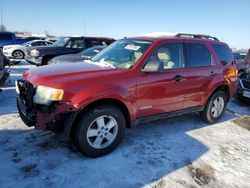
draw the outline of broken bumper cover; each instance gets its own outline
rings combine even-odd
[[[22,80],[18,80],[20,81],[17,81],[17,86],[20,92],[20,93],[17,98],[17,106],[19,113],[20,116],[22,120],[27,126],[32,127],[30,126],[35,126],[36,129],[43,130],[48,129],[56,132],[60,132],[63,131],[64,126],[68,119],[70,115],[74,113],[74,112],[78,110],[69,102],[55,102],[48,106],[38,105],[33,103],[33,97],[35,92],[35,88],[29,83]]]
[[[62,132],[64,128],[65,124],[70,115],[73,114],[76,109],[72,107],[69,103],[62,103],[44,107],[45,106],[39,106],[41,105],[31,108],[33,109],[28,109],[23,100],[18,95],[17,100],[17,105],[20,117],[25,124],[30,127],[34,126],[35,128],[39,130],[43,130],[48,129],[57,132]]]

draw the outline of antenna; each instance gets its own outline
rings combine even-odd
[[[86,33],[86,20],[84,18],[83,23],[84,35],[85,37]]]

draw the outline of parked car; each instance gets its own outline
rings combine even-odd
[[[40,39],[40,37],[18,37],[14,34],[16,33],[8,32],[0,32],[0,47],[2,47],[6,45],[18,44],[22,44],[31,40]]]
[[[247,65],[244,71],[240,72],[238,78],[237,96],[240,99],[246,100],[244,99],[250,100],[250,49],[245,57],[245,60],[244,60]]]
[[[10,75],[8,69],[5,67],[10,64],[9,63],[9,62],[7,58],[3,55],[2,50],[0,50],[0,92],[2,92],[1,86],[2,88],[8,80]]]
[[[45,65],[53,58],[60,55],[69,54],[74,54],[78,53],[83,50],[94,46],[101,45],[108,45],[114,41],[114,39],[107,38],[87,37],[61,37],[52,45],[54,46],[40,47],[30,47],[27,51],[26,59],[29,63],[37,65]]]
[[[245,61],[247,55],[247,51],[235,51],[233,52],[236,62],[236,63],[238,67],[239,73],[244,72],[247,67],[248,63]]]
[[[95,46],[90,48],[89,48],[82,51],[76,54],[73,54],[61,55],[51,59],[48,63],[49,65],[56,64],[71,63],[75,63],[80,62],[84,60],[90,59],[106,47],[107,46]]]
[[[25,54],[27,50],[28,47],[37,46],[43,46],[52,45],[53,43],[53,42],[42,40],[33,40],[22,44],[23,45],[17,44],[11,45],[7,45],[3,47],[3,52],[6,57],[16,59],[18,60],[23,59],[25,58]]]
[[[190,34],[178,34],[173,37],[137,37],[118,40],[93,57],[91,61],[83,63],[55,65],[33,68],[24,74],[24,79],[17,82],[18,97],[17,101],[20,117],[27,126],[33,126],[41,130],[48,129],[63,133],[72,139],[79,151],[90,157],[97,157],[109,153],[115,149],[122,140],[125,128],[143,122],[162,119],[170,116],[174,116],[192,112],[200,112],[201,117],[205,122],[214,123],[221,119],[225,111],[228,102],[235,93],[237,84],[237,68],[234,63],[233,55],[228,45],[211,36]]]

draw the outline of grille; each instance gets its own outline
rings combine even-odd
[[[249,89],[250,89],[250,80],[244,80],[242,79],[241,81],[244,88]]]
[[[21,98],[24,102],[27,109],[32,109],[33,103],[33,98],[35,94],[36,88],[33,86],[34,85],[24,80],[18,80],[17,82],[20,93],[20,96]]]

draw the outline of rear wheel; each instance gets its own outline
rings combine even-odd
[[[227,97],[225,93],[226,92],[221,91],[217,91],[211,96],[206,105],[205,109],[201,112],[200,113],[202,119],[206,122],[211,123],[215,123],[221,119],[225,111],[227,104]]]
[[[124,116],[120,110],[117,107],[104,105],[95,108],[89,111],[82,117],[77,126],[76,131],[74,135],[74,141],[79,151],[85,155],[91,157],[98,157],[109,153],[113,151],[121,142],[124,135],[125,127],[126,122]]]
[[[13,52],[12,55],[14,59],[23,59],[24,57],[24,53],[22,51],[18,50],[17,50]]]

